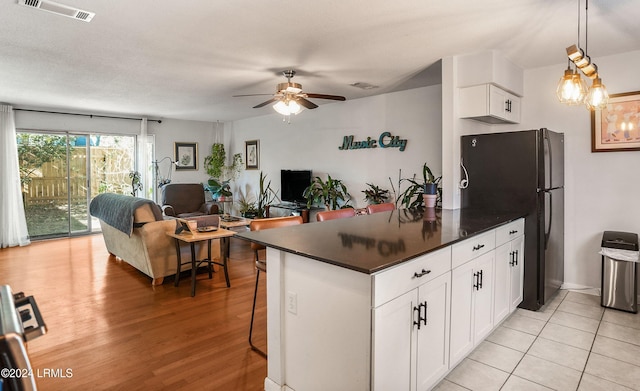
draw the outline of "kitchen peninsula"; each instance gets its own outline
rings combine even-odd
[[[495,213],[473,210],[438,210],[434,213],[401,209],[395,211],[278,229],[241,233],[236,236],[267,245],[268,376],[265,380],[265,390],[389,390],[428,389],[434,385],[515,308],[522,298],[522,251],[524,226],[523,213]]]

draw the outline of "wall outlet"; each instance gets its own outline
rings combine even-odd
[[[297,294],[294,292],[288,291],[287,294],[287,311],[295,315],[297,314]]]

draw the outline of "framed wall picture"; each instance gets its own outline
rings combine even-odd
[[[246,156],[245,154],[246,169],[259,169],[259,140],[252,140],[250,141],[245,141],[245,150]]]
[[[592,136],[592,152],[633,151],[640,151],[640,91],[617,94],[610,95],[609,103],[606,108],[598,111],[591,112]]]
[[[198,154],[198,150],[197,143],[175,142],[174,145],[174,157],[176,164],[176,170],[197,170]]]

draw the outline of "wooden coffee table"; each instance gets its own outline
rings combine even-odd
[[[181,268],[183,264],[191,264],[191,297],[195,296],[196,278],[196,270],[201,264],[206,262],[208,266],[209,278],[212,279],[212,264],[220,265],[224,270],[227,287],[230,287],[230,283],[228,271],[229,241],[230,237],[236,234],[236,232],[218,227],[216,231],[209,232],[187,233],[183,232],[178,234],[171,232],[165,233],[169,236],[175,239],[177,255],[177,269],[175,282],[175,286],[178,287]],[[196,254],[195,243],[207,241],[207,258],[202,260],[196,260]],[[190,244],[191,254],[191,261],[183,263],[181,259],[180,244],[181,241]],[[213,261],[211,254],[211,241],[215,239],[220,240],[220,262]]]

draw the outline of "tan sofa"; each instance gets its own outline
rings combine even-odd
[[[161,285],[165,276],[175,275],[177,268],[177,257],[174,239],[166,235],[166,232],[174,232],[176,228],[176,221],[172,218],[159,220],[157,214],[159,209],[154,212],[153,208],[159,207],[152,203],[144,203],[133,210],[133,226],[130,236],[99,218],[103,236],[108,252],[128,263],[152,279],[152,285]],[[181,254],[182,262],[188,262],[191,258],[190,245],[182,243]],[[206,258],[206,243],[196,243],[197,260]],[[219,241],[212,241],[212,258],[219,258],[220,252]],[[191,265],[184,265],[181,270],[189,270]],[[128,196],[120,196],[132,198]]]

